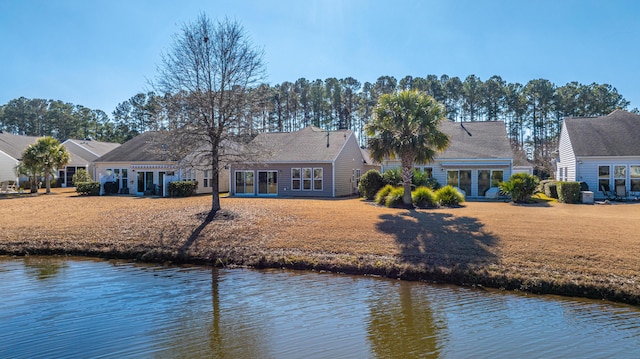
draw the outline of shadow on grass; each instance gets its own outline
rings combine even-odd
[[[407,263],[420,266],[425,265],[429,267],[439,266],[464,270],[492,263],[497,260],[493,248],[498,239],[483,229],[484,225],[475,218],[455,216],[447,213],[427,212],[411,210],[392,215],[388,213],[379,217],[383,220],[378,225],[378,229],[383,232],[394,235],[400,250],[400,259]]]

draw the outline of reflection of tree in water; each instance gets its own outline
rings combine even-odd
[[[25,256],[23,262],[26,269],[25,272],[39,280],[42,280],[55,277],[59,274],[60,270],[66,266],[64,260],[59,258],[53,257],[39,257]]]
[[[440,356],[438,344],[439,336],[443,335],[444,329],[444,324],[435,321],[428,299],[423,295],[419,295],[411,290],[415,287],[410,283],[398,283],[396,292],[385,292],[370,306],[371,318],[368,329],[368,337],[376,357],[385,358],[436,358]]]

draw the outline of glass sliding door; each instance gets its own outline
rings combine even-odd
[[[277,171],[258,171],[258,195],[277,195],[278,191],[277,186]]]
[[[235,171],[235,193],[239,195],[254,195],[254,175],[253,171]]]

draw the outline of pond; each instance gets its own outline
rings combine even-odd
[[[375,278],[283,270],[213,269],[205,267],[173,267],[77,258],[37,257],[12,258],[0,256],[0,358],[137,358],[141,357],[232,358],[480,358],[507,357],[530,358],[640,358],[640,307],[560,297],[519,295],[514,293]]]

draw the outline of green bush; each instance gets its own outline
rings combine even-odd
[[[385,171],[383,174],[383,180],[385,185],[389,185],[396,186],[402,185],[402,178],[401,169],[399,168],[393,168],[395,169],[390,169]]]
[[[530,175],[526,173],[517,173],[512,175],[508,182],[500,182],[499,187],[501,192],[511,196],[512,201],[516,203],[527,203],[536,191],[539,181],[539,179],[535,176]]]
[[[187,197],[192,195],[195,193],[197,186],[197,181],[176,181],[174,182],[169,182],[168,186],[168,190],[169,196],[174,197]]]
[[[374,200],[376,204],[383,205],[387,204],[386,203],[386,198],[389,193],[394,190],[394,186],[390,185],[386,185],[377,192]]]
[[[579,203],[581,199],[580,188],[580,182],[557,182],[557,187],[558,201],[564,203]]]
[[[388,194],[385,199],[385,206],[388,207],[393,207],[402,205],[403,203],[404,188],[402,187],[394,187]]]
[[[75,183],[76,185],[76,192],[82,195],[96,196],[100,194],[100,183],[98,182],[91,181],[87,182],[79,182]]]
[[[373,200],[376,194],[384,185],[383,178],[380,172],[376,170],[368,170],[365,174],[361,176],[359,181],[358,188],[360,194],[368,200]]]
[[[557,182],[554,180],[543,180],[541,181],[540,181],[538,186],[537,191],[540,192],[544,193],[546,197],[558,199],[557,188]]]
[[[435,178],[429,177],[427,173],[414,169],[413,174],[412,180],[412,184],[417,188],[422,186],[427,187],[433,190],[437,190],[441,187]]]
[[[435,192],[435,196],[436,200],[441,206],[450,207],[457,206],[465,200],[464,196],[457,190],[453,187],[449,185],[441,188]]]
[[[72,180],[74,184],[76,184],[82,182],[92,182],[93,180],[88,172],[84,169],[78,169],[78,171],[72,176]]]
[[[437,203],[434,193],[430,187],[420,186],[415,189],[412,193],[412,202],[415,206],[424,208],[427,207],[435,207]]]

